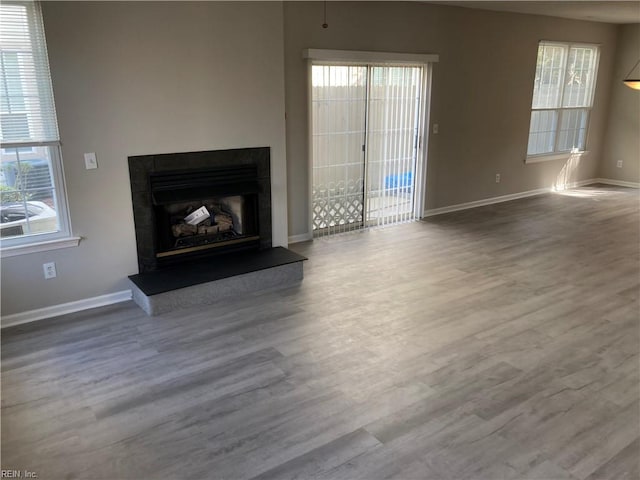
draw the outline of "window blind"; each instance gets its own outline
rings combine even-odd
[[[599,53],[598,45],[570,44],[544,41],[539,44],[533,95],[529,139],[527,152],[529,156],[561,152],[582,151],[586,148],[586,137],[590,110],[593,104]]]
[[[15,145],[55,143],[59,141],[59,136],[43,26],[39,2],[8,1],[4,0],[0,5],[0,113],[1,117],[0,140],[4,147]]]

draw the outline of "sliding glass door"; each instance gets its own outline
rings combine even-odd
[[[338,233],[361,228],[364,224],[364,198],[365,170],[364,155],[367,91],[367,66],[345,66],[315,65],[312,68],[312,101],[313,213],[313,235]]]
[[[418,155],[423,101],[423,68],[418,66],[336,65],[312,65],[312,226],[315,237],[358,229],[369,226],[386,225],[408,221],[418,217],[420,213],[416,207]]]
[[[367,189],[367,225],[375,226],[399,223],[414,219],[415,177],[418,148],[422,69],[418,67],[403,67],[375,66],[370,69],[367,133]]]

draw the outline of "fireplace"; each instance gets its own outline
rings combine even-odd
[[[129,157],[129,164],[139,272],[130,276],[133,300],[149,315],[157,315],[181,308],[213,304],[233,296],[240,296],[266,289],[283,288],[295,285],[302,280],[304,257],[283,247],[272,247],[270,160],[270,149],[265,147],[139,156]]]
[[[151,272],[189,262],[202,262],[218,255],[241,251],[268,249],[272,246],[270,172],[270,148],[264,147],[140,156],[128,157],[132,194],[139,272]]]

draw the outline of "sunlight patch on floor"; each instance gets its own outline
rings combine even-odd
[[[554,193],[561,195],[566,196],[581,198],[590,198],[605,197],[609,197],[613,195],[621,195],[625,193],[623,192],[611,190],[607,191],[597,190],[583,187],[579,189],[565,190],[555,191]]]

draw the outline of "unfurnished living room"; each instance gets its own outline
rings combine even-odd
[[[70,479],[165,479],[636,480],[640,475],[640,2],[394,1],[115,1],[2,1],[0,8],[1,477],[7,478]]]

